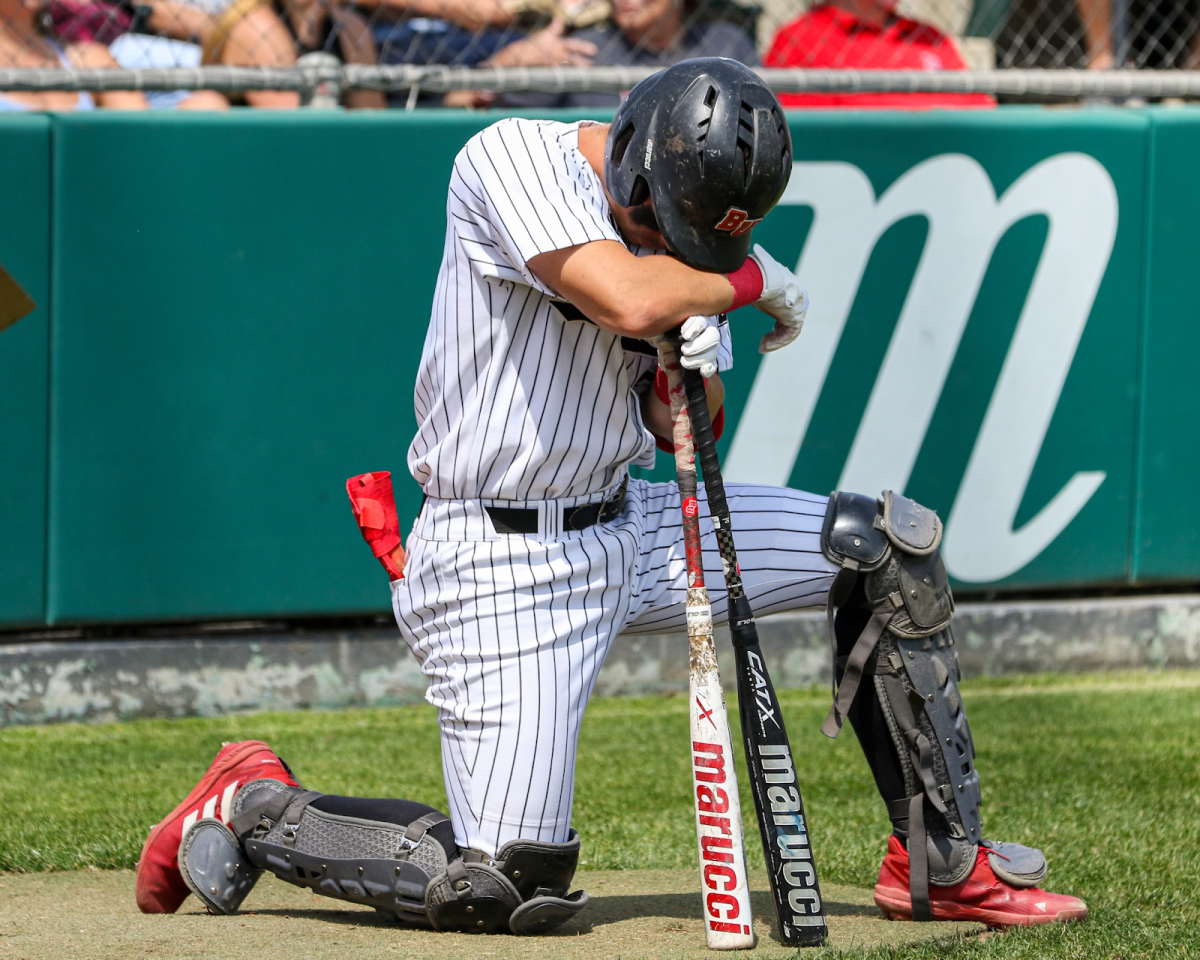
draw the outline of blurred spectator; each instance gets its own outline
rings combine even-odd
[[[1075,0],[1086,46],[1088,68],[1095,70],[1117,68],[1162,69],[1198,69],[1200,63],[1200,6],[1193,0],[1132,0],[1114,9],[1110,0]]]
[[[640,65],[665,67],[684,59],[717,56],[730,58],[752,66],[760,62],[752,40],[744,31],[729,23],[698,18],[700,0],[614,0],[611,21],[576,33],[577,39],[594,43],[599,51],[594,60],[595,65]],[[610,98],[609,103],[615,105],[618,100]]]
[[[484,65],[505,66],[551,66],[555,65],[640,66],[665,67],[684,59],[715,56],[727,57],[754,66],[760,61],[749,34],[727,22],[700,19],[698,0],[613,0],[610,21],[565,35],[562,20],[555,20],[544,30],[513,43],[498,52]],[[621,100],[617,93],[579,93],[555,95],[509,93],[500,98],[504,106],[592,108],[616,106]],[[449,105],[487,106],[496,98],[482,92],[466,91],[463,97],[453,96],[446,98]]]
[[[187,66],[209,63],[242,66],[289,66],[296,63],[290,36],[278,17],[259,0],[66,0],[48,0],[48,19],[54,32],[68,41],[94,41],[112,45],[114,58],[129,68]],[[163,92],[151,95],[151,106],[202,109],[227,109],[228,101],[217,92]],[[244,94],[247,104],[263,107],[294,107],[300,104],[295,92],[255,91]]]
[[[203,31],[203,24],[212,22],[202,12],[165,0],[157,0],[153,7],[149,3],[135,5],[127,0],[48,0],[43,21],[50,34],[65,44],[90,43],[106,44],[119,66],[129,69],[140,69],[199,65],[200,53],[199,47],[184,40]],[[145,93],[150,109],[225,110],[230,105],[225,97],[214,91],[153,91]],[[154,36],[139,32],[144,30],[161,35]]]
[[[0,0],[0,68],[110,68],[118,66],[107,49],[100,43],[90,42],[61,45],[46,35],[42,28],[43,0]],[[142,93],[131,91],[115,91],[93,94],[61,92],[5,92],[0,95],[0,111],[72,111],[102,108],[132,110],[145,110],[148,104]]]
[[[138,33],[124,33],[109,44],[109,51],[120,66],[129,69],[147,69],[200,66],[201,50],[197,44],[169,38]],[[194,91],[178,90],[174,91],[149,91],[145,95],[151,109],[208,110],[229,110],[229,100],[219,92],[206,90]]]
[[[376,64],[376,48],[366,21],[344,3],[327,0],[185,0],[185,5],[206,15],[210,23],[198,37],[203,53],[202,62],[238,66],[292,67],[300,54],[317,51],[329,52],[345,63]],[[288,91],[247,91],[243,96],[249,106],[268,108],[293,108],[299,106],[299,94]],[[381,108],[386,104],[383,95],[376,91],[346,91],[344,104],[351,108]]]
[[[457,25],[472,33],[491,28],[505,28],[515,23],[522,4],[505,0],[358,0],[356,6],[398,20],[400,16],[437,19]]]
[[[297,55],[318,51],[331,53],[344,63],[375,65],[378,61],[377,48],[366,20],[351,8],[338,3],[330,3],[325,0],[274,0],[273,8],[292,36]],[[353,109],[382,109],[387,105],[383,92],[368,90],[348,90],[343,95],[344,106]]]
[[[202,63],[235,66],[294,66],[296,59],[293,38],[275,11],[262,0],[183,0],[182,4],[207,15],[209,25],[196,37],[202,48]],[[300,106],[299,94],[292,91],[248,91],[243,94],[246,105],[270,109],[288,109]]]
[[[489,60],[501,49],[550,23],[562,25],[558,33],[593,25],[608,18],[611,8],[608,0],[506,0],[502,2],[461,0],[360,0],[359,6],[372,8],[372,29],[379,51],[379,62],[383,64],[433,64],[474,67]],[[422,92],[417,100],[424,106],[441,106],[441,96]],[[392,98],[397,105],[405,104],[409,96],[402,94]],[[553,36],[554,30],[542,34],[545,40]]]
[[[766,67],[785,67],[876,70],[962,70],[967,68],[953,38],[926,24],[896,16],[897,0],[833,0],[815,7],[779,30],[763,60]],[[781,94],[780,99],[785,107],[839,107],[925,109],[934,107],[974,108],[995,106],[994,98],[981,94],[866,93],[858,94]]]

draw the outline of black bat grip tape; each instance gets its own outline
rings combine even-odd
[[[704,381],[699,372],[680,367],[691,420],[696,456],[703,474],[706,497],[717,534],[719,549],[726,566],[725,575],[730,607],[730,630],[734,642],[757,642],[757,634],[738,568],[736,550],[733,540],[730,513],[714,437]]]

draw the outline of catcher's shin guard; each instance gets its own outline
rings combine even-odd
[[[934,512],[887,490],[881,500],[843,492],[832,495],[823,528],[822,543],[825,554],[842,567],[830,592],[829,618],[835,661],[834,701],[822,730],[836,737],[844,719],[849,718],[865,751],[898,837],[906,839],[911,866],[909,877],[913,919],[930,919],[929,884],[951,886],[962,882],[974,868],[981,831],[979,778],[974,766],[974,747],[958,687],[958,660],[949,628],[954,606],[938,548],[943,527]]]
[[[445,931],[530,934],[550,931],[580,911],[588,902],[586,892],[567,893],[578,862],[579,838],[573,832],[569,842],[558,844],[518,840],[507,843],[493,859],[473,850],[457,851],[447,817],[433,809],[407,801],[331,797],[266,781],[248,784],[238,795],[231,824],[243,861],[214,837],[199,835],[187,848],[186,874],[211,891],[205,902],[220,912],[232,912],[240,901],[238,879],[255,871],[269,870],[282,880],[334,898],[369,905],[402,921]]]

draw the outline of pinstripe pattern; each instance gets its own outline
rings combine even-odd
[[[472,138],[456,158],[449,189],[446,244],[415,393],[418,432],[409,450],[409,469],[429,495],[447,498],[485,497],[521,501],[574,496],[598,491],[620,479],[629,463],[652,464],[654,441],[642,427],[636,392],[631,390],[652,358],[624,349],[620,338],[587,321],[564,318],[551,292],[528,270],[527,261],[538,254],[596,240],[623,242],[611,218],[601,182],[577,148],[578,125],[506,118]]]
[[[631,481],[625,511],[616,521],[551,537],[496,534],[479,501],[428,500],[408,541],[408,577],[393,584],[394,609],[403,634],[430,680],[428,699],[439,709],[444,770],[457,843],[490,853],[517,837],[559,842],[566,839],[571,815],[576,741],[583,712],[612,639],[624,629],[640,632],[681,629],[686,578],[678,492],[675,485]],[[819,531],[827,500],[792,490],[734,484],[727,487],[747,591],[756,610],[767,612],[823,603],[835,570],[819,551]],[[706,513],[702,515],[705,566],[715,585],[722,582],[715,539]],[[723,618],[722,589],[712,589],[715,619]]]
[[[613,222],[601,181],[578,149],[579,125],[508,118],[472,137],[456,159],[449,187],[446,243],[415,392],[418,432],[409,450],[409,467],[428,497],[408,545],[406,578],[393,585],[393,602],[400,629],[430,680],[428,698],[439,709],[445,777],[457,843],[492,854],[512,838],[566,841],[570,820],[578,727],[611,640],[620,630],[667,630],[681,627],[686,580],[678,490],[672,485],[632,482],[622,517],[581,532],[562,531],[563,509],[604,499],[620,485],[631,465],[654,465],[655,442],[641,421],[640,401],[657,367],[656,351],[643,341],[619,338],[585,319],[532,275],[527,261],[541,253],[594,241],[623,241]],[[748,591],[760,612],[823,601],[832,573],[817,540],[826,501],[787,490],[729,487]],[[523,507],[539,511],[538,535],[498,535],[485,507]],[[723,582],[710,524],[704,561]],[[733,364],[728,326],[723,324],[719,368]],[[630,246],[639,257],[655,252]]]

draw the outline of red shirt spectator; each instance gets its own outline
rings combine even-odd
[[[967,68],[954,41],[931,25],[894,16],[896,0],[841,0],[819,5],[778,31],[763,61],[765,67],[789,67],[873,70],[962,70]],[[782,94],[778,96],[784,107],[839,107],[912,109],[945,108],[976,108],[996,106],[993,98],[984,94],[906,93],[850,93]]]

